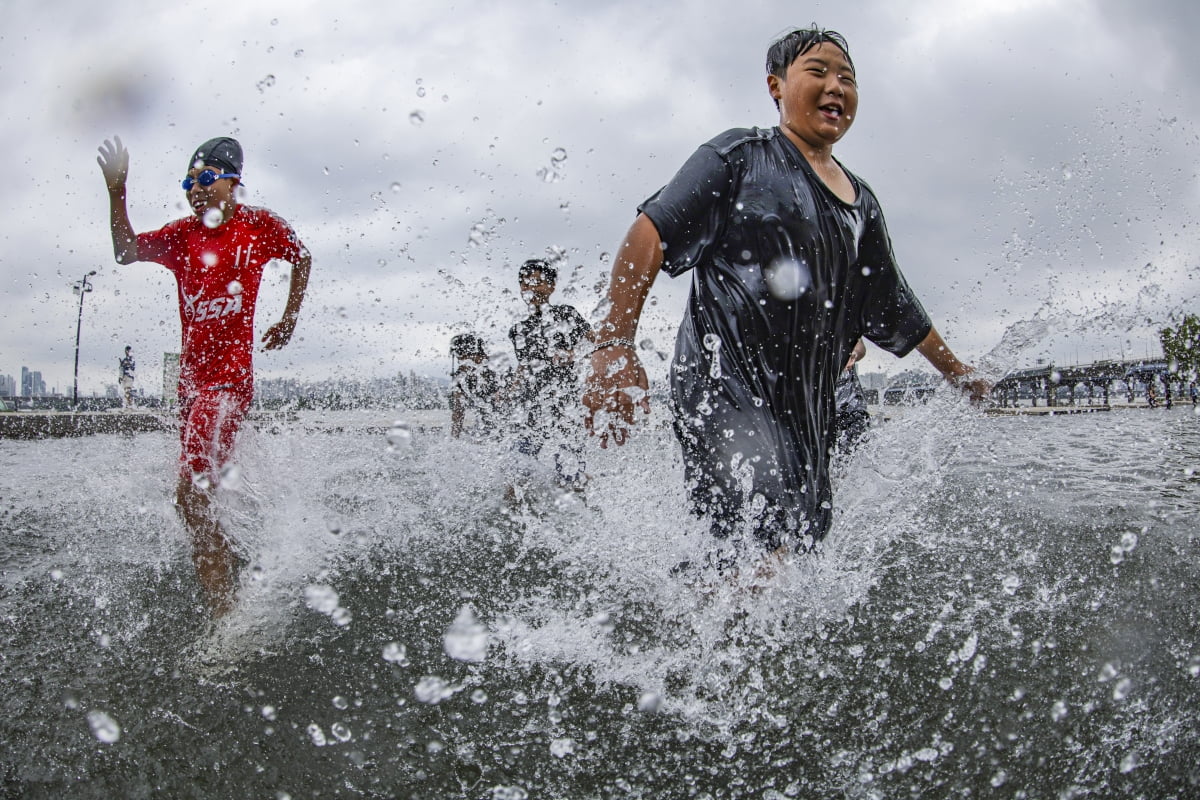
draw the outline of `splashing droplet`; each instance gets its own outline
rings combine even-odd
[[[413,435],[411,427],[407,422],[396,420],[387,433],[387,440],[389,444],[389,452],[405,452],[412,448]]]
[[[794,300],[799,297],[811,287],[811,278],[806,262],[786,258],[777,260],[764,271],[764,277],[771,295],[779,300],[786,301]]]
[[[443,640],[445,652],[452,658],[459,661],[478,663],[484,661],[487,653],[488,641],[486,629],[477,621],[473,609],[468,605],[464,605],[444,635]]]
[[[105,743],[114,743],[119,740],[121,733],[120,727],[116,721],[104,711],[94,710],[87,713],[87,720],[96,739]]]

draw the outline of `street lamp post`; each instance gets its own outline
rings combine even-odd
[[[97,271],[93,270],[88,273],[79,281],[73,284],[73,291],[79,295],[79,305],[75,349],[74,376],[73,405],[78,409],[78,382],[79,360],[82,315],[84,296],[94,290],[88,278],[95,275]]]

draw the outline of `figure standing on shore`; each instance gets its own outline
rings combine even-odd
[[[109,192],[111,232],[116,260],[123,265],[139,261],[159,263],[171,271],[177,281],[182,340],[178,394],[181,422],[181,460],[175,505],[192,537],[194,564],[209,607],[217,617],[230,609],[235,599],[238,559],[212,505],[223,468],[230,462],[237,432],[253,397],[254,312],[264,266],[276,258],[292,264],[289,290],[283,317],[262,336],[267,350],[286,346],[294,332],[311,269],[311,256],[288,224],[269,210],[241,205],[236,197],[243,165],[242,147],[234,138],[218,137],[201,144],[189,159],[182,186],[195,216],[179,219],[155,231],[136,235],[130,222],[125,199],[130,156],[118,137],[100,146],[98,160]]]
[[[123,408],[128,409],[133,407],[133,385],[135,377],[136,364],[131,352],[132,348],[127,345],[124,351],[124,357],[119,359],[119,384],[121,388],[123,400]]]
[[[846,42],[839,34],[814,28],[793,31],[771,45],[767,58],[767,86],[780,114],[778,127],[729,130],[700,147],[666,186],[645,201],[617,253],[608,290],[609,315],[600,323],[584,400],[589,428],[603,440],[622,443],[639,407],[648,413],[647,380],[633,343],[647,294],[661,270],[674,277],[691,271],[691,291],[670,371],[672,405],[694,511],[710,520],[712,533],[736,546],[755,540],[769,553],[808,548],[824,536],[832,521],[830,458],[835,432],[834,386],[857,340],[863,336],[900,357],[916,347],[947,379],[958,383],[971,374],[943,341],[897,266],[879,202],[868,185],[841,165],[832,149],[850,128],[858,109],[858,86]],[[982,396],[987,382],[969,379],[973,396]]]

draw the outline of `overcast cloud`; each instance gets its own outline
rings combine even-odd
[[[257,356],[259,375],[325,378],[447,373],[450,335],[479,329],[497,353],[507,350],[506,329],[523,309],[515,290],[515,264],[531,256],[562,253],[560,295],[591,317],[613,252],[642,200],[668,179],[698,145],[728,127],[775,124],[762,66],[768,42],[788,28],[814,21],[847,35],[861,84],[860,116],[835,152],[879,194],[904,271],[947,339],[963,359],[1014,368],[1047,357],[1061,362],[1152,352],[1154,330],[1197,306],[1196,239],[1200,12],[1190,0],[1126,3],[1089,0],[820,3],[688,2],[662,4],[585,2],[255,2],[174,5],[118,0],[104,3],[9,3],[0,43],[0,89],[6,204],[0,227],[0,282],[6,296],[0,334],[0,374],[38,368],[59,391],[70,391],[77,304],[69,285],[97,269],[84,309],[80,391],[103,391],[125,343],[138,353],[142,384],[153,391],[163,352],[179,349],[174,279],[156,264],[116,265],[112,259],[104,186],[95,159],[98,143],[118,133],[131,152],[130,213],[136,230],[150,230],[187,213],[178,183],[194,146],[213,135],[235,135],[246,148],[246,202],[267,206],[290,221],[314,255],[314,272],[296,339],[286,350]],[[639,334],[669,352],[688,285],[663,276]],[[282,313],[286,270],[272,268],[259,303],[259,334]],[[921,365],[872,350],[867,371]]]

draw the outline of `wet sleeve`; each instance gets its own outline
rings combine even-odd
[[[663,271],[674,277],[694,267],[706,259],[719,236],[729,213],[728,209],[732,201],[733,174],[729,163],[711,146],[703,145],[693,154],[666,186],[643,203],[638,210],[646,215],[655,226],[664,247]]]
[[[151,262],[163,265],[173,270],[178,259],[178,251],[184,239],[184,235],[180,221],[175,221],[155,231],[137,234],[137,253],[139,261]]]
[[[265,226],[267,233],[266,239],[271,257],[283,260],[293,264],[298,263],[303,253],[308,252],[290,225],[280,217],[271,212],[266,212],[266,218],[267,222]]]
[[[859,265],[866,275],[867,289],[861,320],[865,337],[889,352],[902,357],[916,347],[926,336],[932,327],[931,320],[920,302],[909,286],[896,262],[882,212],[875,203],[860,246]]]

